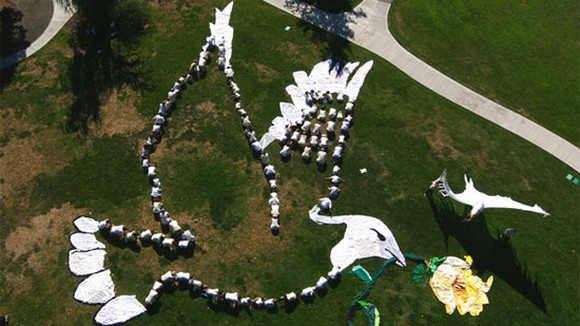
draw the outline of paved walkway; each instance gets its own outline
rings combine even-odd
[[[352,11],[340,14],[329,14],[311,6],[294,0],[263,0],[278,8],[325,30],[347,39],[353,43],[363,47],[385,59],[415,80],[436,93],[466,109],[518,135],[551,154],[575,170],[580,173],[580,149],[543,127],[520,115],[482,96],[453,80],[425,63],[403,48],[395,39],[389,31],[387,18],[392,0],[365,0]]]
[[[27,48],[16,53],[0,61],[0,69],[4,69],[17,63],[32,55],[46,45],[60,30],[72,16],[74,14],[69,12],[56,0],[52,0],[53,2],[54,8],[50,22],[42,34],[31,44]]]

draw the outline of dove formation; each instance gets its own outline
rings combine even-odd
[[[150,229],[129,231],[124,225],[117,225],[108,219],[97,221],[88,216],[81,216],[73,222],[78,231],[70,236],[69,269],[76,276],[89,276],[78,285],[73,298],[82,303],[103,305],[95,316],[95,322],[101,326],[123,323],[159,305],[162,295],[178,289],[190,292],[192,298],[205,297],[209,304],[235,311],[242,309],[260,309],[275,312],[279,305],[293,309],[299,302],[311,303],[317,295],[322,296],[328,290],[327,285],[335,286],[340,280],[342,272],[358,259],[377,257],[393,261],[402,268],[406,266],[405,257],[389,228],[380,220],[372,216],[358,215],[332,216],[332,202],[338,198],[340,191],[339,186],[344,180],[339,176],[354,117],[356,100],[366,77],[373,65],[371,60],[359,67],[359,62],[349,62],[341,66],[328,59],[315,65],[309,74],[300,70],[293,74],[295,84],[285,87],[293,103],[283,102],[279,104],[281,115],[274,118],[267,132],[258,138],[248,114],[244,109],[241,93],[231,64],[233,32],[229,22],[233,6],[232,2],[222,10],[216,9],[216,22],[210,24],[211,35],[207,37],[197,60],[191,63],[186,73],[173,84],[154,117],[150,135],[141,150],[141,166],[151,186],[151,207],[153,218],[160,223],[160,232]],[[280,159],[287,162],[295,152],[307,163],[314,159],[319,172],[327,169],[327,157],[331,156],[332,172],[327,197],[320,198],[309,214],[310,219],[317,224],[347,224],[343,239],[335,245],[330,254],[332,270],[317,280],[314,285],[272,297],[251,297],[209,286],[188,272],[169,270],[157,279],[146,296],[144,307],[133,294],[116,296],[111,270],[105,268],[106,246],[95,238],[97,231],[108,241],[135,249],[150,247],[167,254],[191,257],[195,248],[196,236],[179,224],[164,207],[160,175],[152,159],[165,133],[165,127],[177,100],[190,84],[206,76],[212,53],[217,51],[217,68],[223,71],[248,144],[254,158],[259,161],[270,191],[268,202],[270,207],[271,229],[274,234],[278,233],[281,207],[276,179],[276,168],[265,149],[276,140],[280,146]],[[466,191],[456,195],[448,185],[445,172],[433,182],[430,189],[440,188],[441,194],[473,207],[471,218],[486,208],[499,207],[522,209],[548,215],[538,206],[527,206],[504,197],[484,195],[476,190],[471,180],[466,179]],[[367,174],[367,168],[360,168],[360,174]]]

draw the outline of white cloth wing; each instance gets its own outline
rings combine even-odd
[[[259,143],[263,150],[271,143],[275,140],[282,140],[286,138],[285,134],[287,122],[283,117],[278,116],[272,121],[272,124],[269,128],[268,132],[263,135],[260,140]]]
[[[98,221],[90,217],[85,216],[81,216],[76,219],[75,219],[73,223],[75,227],[76,227],[78,231],[88,233],[94,233],[98,231],[99,230],[98,225]]]
[[[81,251],[74,249],[69,251],[68,260],[69,265],[69,269],[71,273],[77,276],[84,276],[92,274],[100,271],[104,269],[104,260],[106,253],[106,251],[102,249],[98,249],[89,251]]]
[[[290,96],[295,107],[299,109],[303,112],[309,108],[306,102],[305,92],[295,85],[290,85],[286,87],[286,91]]]
[[[309,78],[306,72],[304,71],[297,71],[293,73],[293,75],[294,79],[297,86],[303,92],[309,91],[312,89],[309,83]]]
[[[142,314],[147,310],[134,296],[123,295],[125,296],[118,296],[110,301],[99,310],[95,316],[95,323],[103,325],[113,325],[123,323]]]
[[[332,61],[333,60],[329,59],[324,61],[320,62],[314,66],[309,76],[309,80],[313,83],[313,87],[315,91],[327,91],[327,82],[329,79],[329,72],[332,65]]]
[[[105,245],[96,239],[95,235],[91,233],[75,233],[70,236],[70,242],[73,247],[80,251],[87,251],[95,249],[105,249]]]
[[[358,66],[360,62],[355,62],[353,63],[349,62],[343,67],[337,75],[334,81],[331,85],[330,91],[334,93],[344,93],[346,88],[348,79],[351,74]]]
[[[111,276],[110,270],[106,270],[93,274],[80,283],[74,293],[74,300],[88,304],[104,304],[110,300],[115,296],[114,285]]]
[[[347,86],[344,93],[349,97],[349,101],[354,101],[357,99],[358,95],[368,73],[373,65],[373,60],[367,62],[357,70]]]
[[[289,124],[293,124],[298,121],[302,118],[303,114],[302,110],[294,106],[293,104],[285,102],[280,102],[279,105],[282,116]]]
[[[504,197],[496,195],[497,196],[486,196],[485,201],[484,199],[484,204],[486,208],[509,208],[527,211],[530,211],[545,215],[545,216],[549,216],[550,214],[543,210],[540,206],[536,204],[533,206],[526,205],[521,203],[514,200],[509,197]]]

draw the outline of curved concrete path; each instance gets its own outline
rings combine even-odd
[[[575,170],[580,173],[580,149],[545,128],[518,114],[484,97],[462,85],[420,60],[401,46],[395,39],[389,31],[387,18],[392,0],[365,0],[352,11],[340,14],[330,14],[314,7],[295,0],[263,0],[271,5],[323,29],[349,40],[353,43],[363,47],[383,58],[424,86],[460,106],[484,118],[525,139],[551,154]]]
[[[42,34],[25,49],[5,58],[0,60],[0,69],[4,69],[17,63],[32,55],[46,45],[60,30],[72,16],[74,13],[67,10],[59,1],[53,0],[53,4],[54,8],[51,20]]]

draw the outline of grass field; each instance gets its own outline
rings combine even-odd
[[[367,299],[377,305],[385,324],[575,325],[579,324],[578,223],[578,189],[564,178],[571,169],[522,139],[465,111],[434,95],[377,57],[353,45],[341,49],[352,61],[376,60],[359,97],[357,119],[346,151],[341,196],[335,206],[335,214],[364,214],[379,217],[390,227],[403,251],[426,257],[471,254],[484,278],[494,273],[496,281],[488,294],[490,301],[479,318],[445,314],[444,306],[436,300],[426,282],[416,285],[411,280],[412,263],[405,269],[389,266]],[[0,92],[1,109],[4,117],[0,131],[0,312],[11,315],[11,325],[88,325],[98,308],[77,303],[71,297],[80,280],[67,271],[68,236],[75,231],[71,222],[78,215],[87,214],[135,229],[157,226],[149,209],[149,186],[140,169],[139,147],[145,140],[158,103],[178,76],[185,72],[209,33],[208,23],[214,19],[214,6],[226,6],[226,1],[183,1],[152,3],[151,21],[135,54],[141,61],[138,71],[146,82],[139,90],[123,85],[103,95],[98,121],[90,123],[87,135],[71,133],[64,128],[72,100],[68,69],[72,57],[67,30],[62,32],[48,46],[16,68],[13,81]],[[207,78],[187,88],[170,120],[167,134],[154,157],[163,183],[165,206],[181,224],[190,227],[199,239],[194,258],[170,260],[147,247],[138,253],[107,243],[106,267],[111,269],[118,294],[135,294],[143,301],[154,280],[169,269],[188,271],[209,285],[250,295],[277,296],[309,286],[330,269],[329,250],[342,238],[344,226],[317,226],[307,218],[307,211],[326,190],[325,176],[295,157],[287,164],[276,160],[283,211],[281,233],[277,238],[270,235],[266,198],[268,192],[257,161],[252,160],[222,74],[212,65]],[[278,110],[278,101],[290,101],[283,88],[293,82],[292,71],[307,70],[327,56],[325,43],[315,42],[318,31],[304,27],[297,20],[257,0],[237,0],[230,21],[235,28],[232,63],[256,132],[263,133]],[[255,311],[234,316],[208,309],[206,302],[179,291],[162,297],[161,311],[136,318],[130,325],[173,325],[177,323],[201,325],[343,325],[350,302],[364,284],[346,274],[338,287],[311,305],[300,304],[293,313]],[[505,194],[529,204],[536,202],[553,215],[549,218],[517,211],[490,210],[467,225],[460,223],[463,208],[455,203],[450,211],[437,196],[432,206],[423,194],[428,184],[447,167],[451,186],[461,191],[463,173],[468,172],[482,192]],[[496,234],[511,226],[519,229],[510,246],[501,245]],[[371,272],[381,264],[378,258],[359,262]],[[360,312],[355,323],[362,326],[367,322]],[[362,166],[370,170],[366,176],[357,174]],[[277,147],[271,144],[270,155],[277,157]]]
[[[494,0],[490,1],[394,1],[389,18],[389,25],[397,40],[414,54],[448,75],[478,92],[539,123],[578,146],[580,142],[580,116],[577,112],[580,99],[578,89],[579,82],[578,55],[578,25],[577,16],[580,8],[577,1],[568,0],[553,2],[530,0],[511,2]]]

